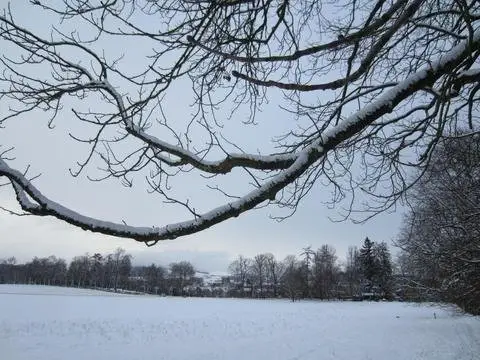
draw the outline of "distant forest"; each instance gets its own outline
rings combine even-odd
[[[87,254],[74,257],[69,264],[63,259],[53,256],[42,258],[36,257],[24,264],[17,264],[15,257],[0,261],[0,283],[35,284],[105,289],[112,291],[126,291],[161,295],[192,296],[219,296],[265,298],[288,298],[295,300],[305,298],[328,299],[402,299],[407,294],[396,285],[390,252],[385,242],[375,243],[367,238],[361,248],[353,247],[349,248],[346,262],[342,267],[339,263],[335,248],[325,244],[315,251],[310,247],[302,249],[299,256],[288,256],[280,262],[271,253],[259,254],[252,258],[238,256],[228,267],[229,274],[224,276],[215,275],[198,272],[190,262],[185,261],[175,262],[166,267],[154,264],[147,266],[132,266],[132,256],[119,247],[113,254]]]
[[[469,277],[475,273],[458,273],[457,280],[439,266],[430,265],[419,250],[414,251],[410,248],[402,248],[396,261],[392,261],[390,250],[385,242],[373,242],[367,237],[360,248],[349,246],[345,262],[340,263],[333,245],[324,245],[315,250],[310,247],[303,248],[297,256],[291,255],[282,260],[269,253],[259,254],[251,258],[239,254],[228,267],[228,274],[216,275],[199,271],[188,261],[175,262],[166,267],[155,264],[147,266],[133,266],[131,255],[121,248],[110,254],[86,254],[74,257],[70,262],[52,255],[44,258],[35,257],[25,264],[18,264],[15,258],[0,259],[0,284],[30,284],[92,288],[108,291],[177,296],[266,298],[288,298],[294,301],[302,299],[338,300],[437,301],[455,303],[465,311],[475,314],[479,313],[479,300],[475,295],[478,290],[478,278]],[[449,255],[453,264],[455,252],[450,252],[435,260],[437,264],[446,263]],[[405,238],[400,237],[398,242]]]

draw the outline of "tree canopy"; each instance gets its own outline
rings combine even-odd
[[[400,0],[351,1],[223,0],[206,1],[96,0],[33,0],[27,5],[58,22],[39,32],[13,7],[4,6],[0,19],[0,47],[4,50],[0,62],[0,132],[15,122],[41,116],[52,129],[57,121],[67,122],[72,131],[62,134],[84,144],[86,153],[71,170],[73,177],[85,174],[95,180],[118,178],[129,188],[136,176],[145,175],[147,189],[161,195],[166,204],[185,208],[185,217],[176,223],[136,226],[105,221],[78,212],[45,195],[33,180],[41,169],[16,167],[9,159],[15,150],[3,148],[0,157],[0,177],[11,185],[22,210],[35,215],[52,216],[84,229],[153,244],[159,241],[195,233],[262,205],[279,205],[289,217],[315,184],[329,187],[333,204],[345,201],[347,217],[352,210],[363,210],[365,218],[394,206],[416,179],[408,175],[411,168],[425,169],[439,140],[467,130],[466,138],[478,131],[480,28],[480,3],[476,1]],[[271,102],[277,103],[275,118],[289,123],[288,127],[270,125],[266,138],[253,145],[249,136],[234,136],[223,129],[232,126],[239,131],[266,121],[262,112]],[[172,180],[193,174],[200,179],[197,191],[211,190],[219,201],[209,209],[191,199],[190,187]],[[179,87],[191,112],[188,118],[167,107],[172,96],[178,96]],[[110,47],[124,45],[124,55],[118,56]]]
[[[404,219],[403,228],[396,242],[402,248],[403,262],[403,273],[410,277],[413,286],[426,296],[455,303],[465,310],[476,314],[480,314],[480,165],[480,137],[475,136],[464,139],[449,139],[442,142],[435,153],[423,179],[412,188],[414,194],[410,210]]]

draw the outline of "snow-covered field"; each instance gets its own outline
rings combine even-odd
[[[401,303],[314,302],[304,301],[293,303],[281,300],[207,299],[120,295],[86,290],[33,286],[0,285],[0,360],[44,360],[67,359],[71,360],[142,359],[209,359],[292,359],[399,360],[428,359],[469,360],[480,359],[480,318],[458,314],[446,308],[412,305]]]

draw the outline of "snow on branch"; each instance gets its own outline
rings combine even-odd
[[[188,164],[204,172],[216,174],[224,174],[229,172],[235,167],[239,167],[263,170],[278,170],[287,168],[292,165],[296,158],[294,154],[261,155],[249,154],[240,154],[230,153],[225,159],[213,161],[206,160],[191,152],[179,146],[175,146],[145,132],[140,127],[130,123],[127,127],[127,131],[134,136],[140,139],[153,148],[158,159],[172,166],[180,166]],[[177,159],[167,158],[163,156],[162,152],[178,157]]]
[[[383,95],[333,128],[323,133],[311,144],[288,159],[290,163],[287,168],[281,171],[257,188],[235,201],[229,202],[199,216],[192,220],[171,224],[159,227],[138,227],[103,221],[79,214],[47,198],[20,172],[10,167],[5,161],[0,159],[0,176],[6,177],[12,184],[17,195],[17,199],[22,209],[33,214],[43,216],[53,216],[83,229],[114,236],[131,238],[146,243],[155,243],[161,240],[171,239],[198,232],[249,210],[265,201],[274,198],[277,193],[296,180],[309,168],[323,157],[330,151],[366,128],[371,123],[394,110],[397,105],[422,88],[432,86],[438,79],[461,63],[471,53],[472,49],[476,51],[480,50],[480,29],[473,34],[471,42],[464,41],[442,56],[430,66],[425,67],[408,77],[402,82],[386,91]],[[176,149],[168,149],[180,158],[185,155],[181,153],[175,154]],[[278,161],[274,156],[271,161]],[[258,159],[251,158],[252,163]],[[160,143],[156,139],[151,142]]]
[[[0,58],[0,130],[7,129],[15,119],[37,118],[38,112],[47,114],[51,129],[60,118],[70,138],[78,142],[87,153],[71,173],[77,177],[87,166],[99,169],[89,180],[119,179],[124,186],[133,186],[134,177],[146,175],[146,186],[168,203],[185,207],[191,220],[165,225],[160,218],[156,227],[139,227],[104,221],[77,213],[45,196],[24,173],[17,171],[4,154],[0,154],[0,177],[10,183],[23,210],[35,215],[55,217],[86,230],[135,239],[148,244],[195,233],[264,204],[275,204],[292,212],[316,182],[333,186],[332,205],[351,200],[346,209],[352,211],[356,190],[375,199],[361,210],[379,213],[395,203],[410,186],[408,169],[426,167],[437,143],[445,136],[455,136],[465,129],[477,134],[479,125],[480,82],[479,2],[449,4],[432,0],[344,1],[345,11],[352,15],[336,14],[338,4],[320,2],[196,1],[127,1],[81,2],[65,0],[56,2],[30,2],[29,6],[63,21],[47,35],[15,19],[16,2],[4,8],[0,18],[0,46],[6,45],[5,55]],[[171,178],[190,172],[223,198],[222,205],[202,214],[193,204],[195,195],[179,192]],[[248,139],[231,126],[262,124],[262,131]],[[190,114],[184,115],[175,108],[177,84],[186,92],[181,101]],[[106,45],[121,41],[138,50],[120,54]],[[273,105],[283,122],[263,120]],[[237,177],[243,184],[232,189]],[[265,134],[269,139],[266,145],[262,139]],[[361,173],[353,173],[360,165]]]

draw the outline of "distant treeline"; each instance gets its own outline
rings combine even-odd
[[[271,254],[259,254],[252,258],[238,256],[229,266],[229,276],[214,276],[197,272],[192,264],[186,261],[173,263],[166,267],[153,264],[149,266],[132,266],[132,256],[120,248],[111,254],[87,254],[73,258],[69,264],[63,259],[52,256],[45,258],[36,257],[24,264],[17,264],[15,258],[0,260],[0,283],[44,284],[48,285],[106,289],[113,291],[131,291],[162,295],[201,296],[221,296],[263,298],[271,297],[275,298],[286,297],[294,300],[302,298],[335,299],[391,299],[403,295],[395,286],[391,257],[388,247],[385,243],[375,243],[367,238],[361,248],[349,247],[346,263],[341,267],[334,248],[329,245],[324,245],[315,251],[309,247],[303,249],[298,257],[291,255],[280,261]]]
[[[350,247],[348,251],[346,263],[342,267],[338,261],[335,248],[329,245],[324,245],[315,251],[311,247],[303,248],[299,256],[290,255],[280,262],[271,254],[259,254],[252,258],[239,256],[230,264],[231,284],[230,294],[234,296],[265,297],[288,297],[293,300],[301,298],[334,299],[391,299],[396,297],[391,256],[387,245],[383,242],[377,244],[366,238],[361,249]]]
[[[74,257],[69,264],[63,259],[52,255],[44,258],[34,257],[31,261],[24,264],[17,264],[16,259],[12,257],[5,260],[0,260],[0,283],[27,284],[62,286],[103,289],[114,291],[132,291],[150,293],[176,295],[185,294],[180,290],[193,283],[195,272],[193,265],[184,261],[170,264],[169,269],[153,264],[149,266],[132,266],[132,256],[123,249],[119,248],[112,254],[104,254],[96,253],[92,255],[87,254]]]

